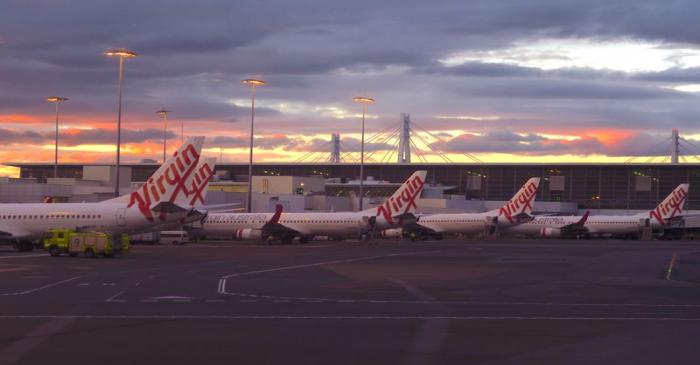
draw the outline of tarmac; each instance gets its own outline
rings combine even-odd
[[[545,240],[430,241],[413,243],[393,240],[363,242],[318,242],[290,245],[272,245],[207,241],[183,246],[134,246],[130,253],[114,258],[52,257],[41,251],[15,252],[9,247],[0,247],[0,364],[195,364],[596,364],[697,364],[700,352],[700,243],[685,241]]]

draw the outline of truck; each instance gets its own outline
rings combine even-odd
[[[161,231],[159,236],[160,238],[159,242],[162,244],[183,245],[189,241],[189,235],[187,231]]]
[[[59,256],[63,253],[67,253],[73,257],[82,254],[88,257],[95,257],[98,255],[102,255],[106,257],[111,257],[118,252],[126,252],[129,247],[129,236],[123,233],[119,238],[116,243],[112,234],[99,232],[79,232],[69,229],[52,229],[45,233],[43,241],[45,250],[49,252],[51,256]]]

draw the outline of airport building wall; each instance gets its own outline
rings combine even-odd
[[[367,164],[365,168],[366,176],[395,183],[401,182],[417,169],[428,170],[428,182],[453,188],[447,193],[462,196],[465,200],[482,201],[505,201],[530,177],[539,176],[543,179],[537,198],[539,202],[574,202],[578,209],[609,210],[636,210],[651,209],[680,183],[687,183],[691,185],[688,203],[688,209],[700,209],[700,194],[693,191],[700,191],[700,165],[696,164]],[[256,164],[254,168],[254,175],[337,178],[343,182],[356,179],[359,174],[359,166],[355,164]],[[244,164],[220,164],[216,166],[217,174],[239,183],[247,180],[248,166]],[[21,177],[30,177],[42,181],[52,174],[53,165],[47,164],[9,164],[21,168]],[[130,164],[132,181],[143,181],[158,168],[158,164]],[[355,184],[326,185],[325,196],[351,196],[358,192]],[[82,178],[82,164],[66,164],[59,167],[59,176]],[[388,196],[396,185],[373,185],[366,188],[368,197]]]

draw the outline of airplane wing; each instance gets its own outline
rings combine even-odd
[[[588,229],[584,226],[589,216],[590,211],[586,211],[586,213],[577,222],[566,225],[559,227],[560,231],[561,231],[562,235],[574,235],[588,232]]]
[[[409,233],[443,233],[443,229],[437,229],[421,224],[420,221],[421,216],[416,216],[413,215],[405,217],[401,225],[404,232]]]
[[[263,233],[263,236],[276,236],[282,234],[289,234],[302,235],[310,233],[306,232],[302,229],[282,224],[279,222],[283,211],[283,206],[279,203],[276,207],[275,213],[271,219],[263,225],[262,229]]]
[[[243,209],[241,202],[234,202],[232,203],[228,203],[209,205],[202,206],[197,208],[198,210],[210,212],[221,212],[237,210],[236,211]]]
[[[0,239],[6,239],[24,237],[29,236],[29,232],[19,229],[5,225],[0,225]]]

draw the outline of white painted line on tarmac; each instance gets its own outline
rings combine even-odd
[[[0,293],[0,297],[5,296],[10,296],[23,295],[30,294],[36,292],[56,286],[66,283],[70,282],[77,279],[82,278],[82,276],[77,276],[79,277],[75,277],[63,280],[49,284],[36,288],[17,292],[4,293]]]
[[[230,278],[247,275],[254,275],[256,274],[304,268],[321,266],[333,264],[354,262],[371,260],[375,259],[391,257],[434,253],[441,252],[444,250],[434,250],[430,251],[416,251],[369,256],[355,258],[334,260],[314,263],[288,266],[238,273],[231,274],[223,276],[219,279],[217,293],[227,295],[239,295],[236,293],[228,293],[226,290],[226,281]]]
[[[125,293],[125,290],[122,290],[106,300],[107,302],[111,302],[116,300],[115,299]]]
[[[262,315],[0,315],[0,320],[7,319],[101,319],[112,320],[117,319],[130,320],[155,319],[210,320],[214,319],[223,320],[440,320],[473,321],[477,320],[488,321],[505,321],[512,320],[535,321],[636,321],[700,322],[700,317],[690,317],[686,318],[678,317],[590,317],[583,316],[569,317],[541,316],[389,316],[385,315],[351,316],[324,316],[302,315],[298,316]]]
[[[205,301],[207,302],[216,303],[221,303],[226,301],[222,299],[209,299]]]
[[[306,264],[287,266],[246,272],[230,274],[222,277],[221,279],[228,279],[234,277],[264,273],[303,268],[321,266],[340,263],[346,263],[369,260],[388,257],[402,256],[419,254],[432,253],[438,252],[443,250],[436,250],[432,251],[416,251],[401,253],[396,253],[380,255],[368,256],[357,258],[335,260]]]
[[[45,254],[31,254],[27,255],[22,255],[4,256],[0,257],[0,259],[9,259],[26,258],[31,257],[48,256]]]

